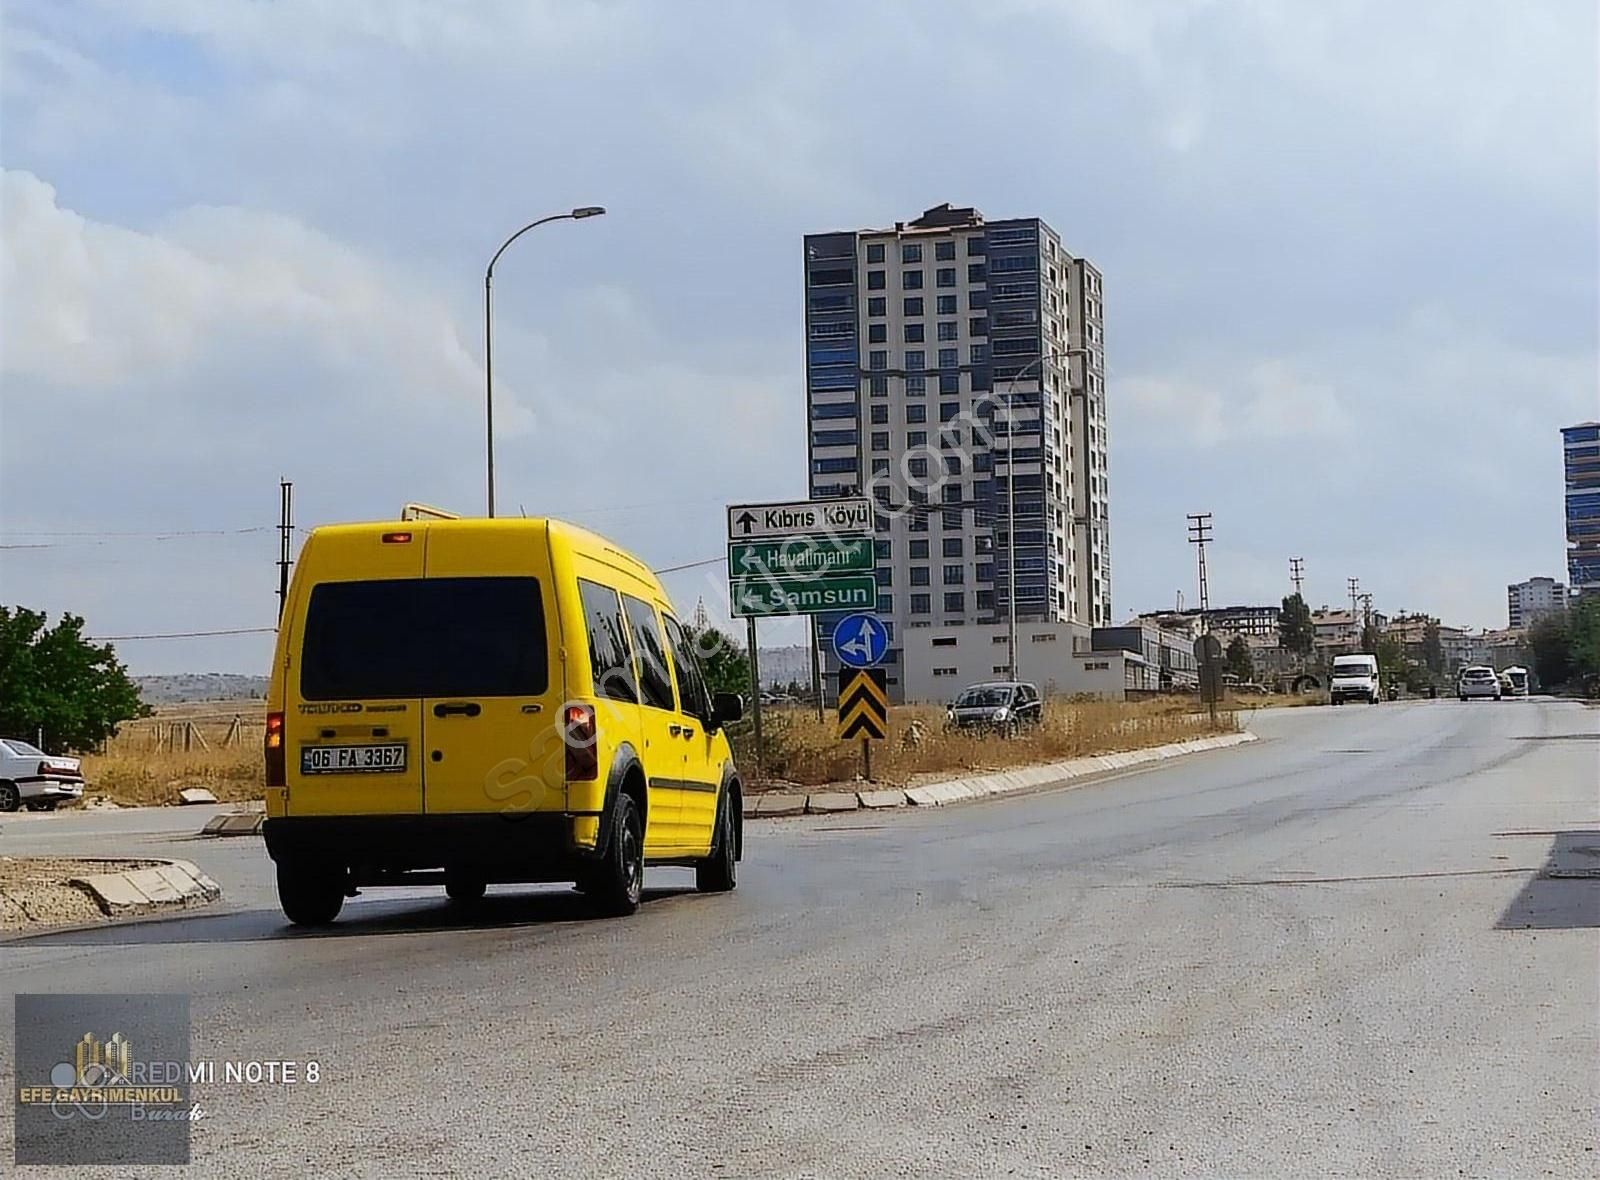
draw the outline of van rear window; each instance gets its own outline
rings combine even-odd
[[[321,583],[312,589],[301,650],[300,688],[306,700],[349,700],[393,698],[523,696],[543,695],[548,686],[547,640],[538,579],[526,577],[463,577]]]

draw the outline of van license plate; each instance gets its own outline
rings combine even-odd
[[[406,745],[402,743],[302,747],[301,774],[388,772],[397,772],[406,770]]]

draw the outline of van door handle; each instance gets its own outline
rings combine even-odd
[[[680,725],[675,723],[669,725],[668,730],[669,734],[673,736],[679,735],[685,729]]]
[[[444,717],[452,715],[464,715],[470,717],[477,717],[481,712],[481,706],[475,702],[442,702],[434,706],[433,712],[436,717]]]

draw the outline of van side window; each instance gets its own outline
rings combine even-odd
[[[676,709],[668,661],[659,624],[653,606],[641,600],[624,594],[623,599],[625,611],[632,630],[635,652],[638,657],[641,704],[668,710]]]
[[[629,652],[626,624],[616,590],[579,578],[578,583],[588,636],[589,654],[596,697],[636,703],[638,699]]]
[[[708,723],[711,718],[710,698],[691,643],[680,624],[669,614],[664,614],[663,619],[673,652],[683,712]]]

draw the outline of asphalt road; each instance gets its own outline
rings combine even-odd
[[[437,893],[364,895],[329,933],[291,932],[278,915],[260,842],[174,840],[167,832],[200,826],[191,812],[5,817],[0,851],[175,855],[193,859],[225,886],[225,908],[192,917],[0,944],[0,982],[7,991],[177,991],[192,995],[195,1055],[216,1059],[317,1059],[324,1081],[287,1087],[202,1085],[191,1175],[888,1176],[1595,1176],[1597,1156],[1600,879],[1562,874],[1600,869],[1600,712],[1572,703],[1528,700],[1287,710],[1254,719],[1261,742],[1070,790],[930,811],[753,824],[737,893],[700,898],[681,871],[653,873],[651,899],[631,921],[585,921],[570,893],[496,890],[476,923],[456,921]]]

